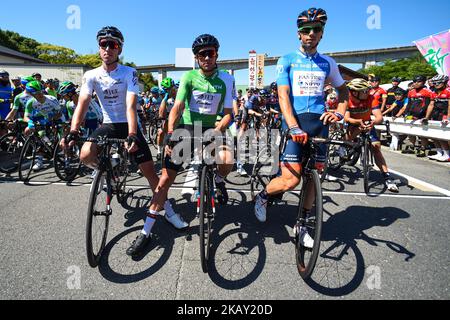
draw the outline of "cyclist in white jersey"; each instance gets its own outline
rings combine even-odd
[[[139,91],[137,71],[133,68],[118,64],[124,40],[122,33],[116,27],[104,27],[97,34],[100,56],[103,62],[101,67],[87,72],[83,78],[78,105],[73,116],[70,133],[62,144],[69,143],[79,137],[79,130],[89,106],[93,92],[97,94],[103,112],[103,125],[92,134],[92,138],[103,136],[122,139],[128,138],[128,152],[133,155],[141,171],[148,180],[153,192],[157,186],[159,179],[156,173],[150,150],[142,133],[138,128],[137,113],[137,103]],[[96,168],[98,164],[98,157],[99,151],[96,144],[87,142],[83,146],[80,156],[82,162],[91,167]],[[164,205],[166,219],[178,229],[184,228],[188,225],[173,210],[168,200]]]

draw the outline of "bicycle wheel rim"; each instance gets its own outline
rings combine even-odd
[[[7,174],[10,174],[17,171],[20,159],[21,152],[24,145],[24,141],[20,135],[18,136],[12,133],[5,135],[0,139],[0,172]]]
[[[20,180],[24,181],[28,181],[33,167],[35,163],[37,148],[36,139],[32,136],[27,139],[22,150],[20,158],[18,167],[19,175]]]
[[[86,230],[86,248],[89,265],[94,268],[98,266],[101,258],[102,252],[105,248],[109,224],[110,215],[99,215],[100,211],[98,210],[103,206],[104,213],[106,213],[111,202],[111,186],[105,170],[99,170],[92,183],[88,207]],[[100,194],[106,198],[104,203],[98,204]]]
[[[210,253],[210,249],[211,227],[212,205],[212,201],[214,201],[212,194],[211,184],[212,180],[208,172],[208,168],[205,166],[202,171],[200,183],[200,200],[199,223],[200,253],[201,263],[203,272],[206,273],[208,272],[208,266]]]
[[[295,245],[297,268],[299,273],[302,278],[306,280],[310,277],[314,270],[320,250],[321,237],[322,233],[323,207],[322,192],[320,182],[320,177],[317,171],[313,170],[307,180],[314,184],[315,196],[315,202],[312,213],[309,220],[305,225],[307,227],[309,235],[314,239],[314,244],[312,249],[309,249],[302,246],[298,238],[296,240],[296,247]],[[306,188],[307,182],[303,181],[302,192],[299,208],[299,218],[302,214],[303,206],[306,196]]]

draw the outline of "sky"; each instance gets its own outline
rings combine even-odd
[[[280,56],[296,50],[299,46],[296,24],[298,13],[310,7],[320,7],[326,10],[329,18],[323,39],[319,47],[320,53],[382,48],[413,45],[412,41],[446,30],[450,29],[450,0],[413,0],[405,1],[369,0],[327,0],[311,1],[307,0],[255,1],[251,0],[203,1],[199,2],[182,0],[162,1],[127,0],[129,1],[103,0],[48,0],[39,2],[39,6],[29,10],[19,9],[14,1],[4,1],[0,15],[0,28],[17,32],[40,42],[44,42],[71,48],[81,54],[97,53],[98,49],[95,36],[100,27],[113,24],[123,32],[125,39],[123,55],[126,61],[142,65],[166,64],[175,63],[175,48],[189,48],[197,35],[204,33],[215,34],[221,45],[218,59],[235,59],[248,57],[248,52],[252,50],[272,56]],[[79,8],[79,27],[72,23],[75,28],[68,29],[67,21],[73,21],[73,11],[68,11],[71,5]],[[379,29],[368,28],[368,20],[373,21],[375,11],[367,11],[373,6],[379,9]],[[248,70],[236,72],[236,84],[247,84]],[[266,72],[266,84],[275,80],[275,67],[267,67]],[[168,73],[177,80],[182,76],[180,72]],[[350,66],[357,70],[360,66]]]

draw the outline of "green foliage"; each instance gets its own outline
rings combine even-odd
[[[145,91],[149,91],[153,86],[157,86],[157,82],[153,77],[151,73],[145,73],[147,74],[140,73],[139,76],[139,81],[143,83],[144,85]]]
[[[88,54],[86,55],[81,55],[76,58],[74,62],[76,64],[81,64],[90,66],[92,68],[96,68],[102,65],[102,61],[99,55],[100,54]]]
[[[67,48],[59,46],[48,44],[42,44],[37,47],[38,58],[48,62],[52,64],[73,64],[75,60],[78,56],[74,50]]]
[[[38,59],[37,47],[41,44],[33,39],[24,37],[17,33],[11,31],[5,30],[0,29],[0,45],[10,48],[10,49],[15,50],[34,57]]]
[[[364,74],[374,74],[381,77],[381,83],[390,83],[393,77],[400,77],[406,80],[411,79],[417,75],[423,75],[429,77],[436,75],[436,72],[432,66],[428,64],[424,58],[419,54],[410,58],[398,60],[397,61],[387,60],[381,65],[374,66],[364,69],[358,71]]]

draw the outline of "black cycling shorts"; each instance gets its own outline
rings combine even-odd
[[[96,139],[100,137],[103,137],[119,139],[127,139],[128,135],[128,123],[115,123],[113,124],[104,124],[93,133],[90,137]],[[153,161],[151,152],[141,131],[142,130],[138,130],[137,135],[138,140],[137,144],[139,149],[133,154],[131,154],[137,164],[141,164],[146,162]]]

